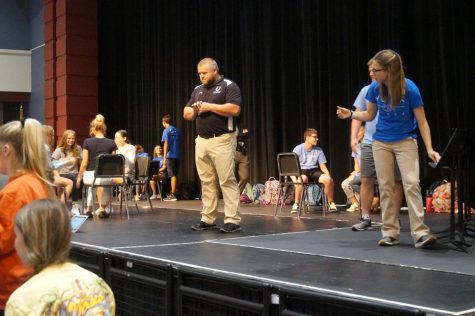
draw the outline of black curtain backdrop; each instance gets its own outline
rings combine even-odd
[[[100,112],[106,116],[110,136],[121,127],[128,130],[132,143],[141,143],[149,153],[161,139],[161,117],[168,113],[173,116],[173,124],[182,131],[182,145],[180,181],[199,183],[194,164],[194,123],[182,119],[183,109],[194,87],[199,84],[196,63],[205,56],[217,59],[222,75],[235,81],[243,92],[242,121],[253,132],[250,143],[251,183],[264,182],[269,176],[277,176],[276,154],[290,150],[303,141],[303,132],[308,126],[319,130],[319,143],[327,156],[329,168],[336,183],[336,202],[344,203],[344,195],[339,185],[352,169],[349,144],[350,122],[336,118],[336,105],[351,106],[361,87],[369,83],[366,63],[379,49],[392,48],[401,54],[408,76],[420,87],[435,149],[441,152],[455,127],[460,126],[473,133],[473,106],[469,97],[474,88],[474,1],[412,0],[321,0],[176,0],[172,1],[152,0],[99,0],[99,76]],[[441,175],[427,166],[428,159],[421,139],[420,142],[422,187]]]

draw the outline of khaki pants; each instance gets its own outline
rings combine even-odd
[[[402,176],[403,188],[407,203],[412,237],[415,242],[422,236],[430,233],[429,229],[424,223],[424,211],[423,204],[419,182],[419,160],[417,140],[410,138],[396,142],[387,142],[373,141],[373,151],[380,193],[381,197],[382,217],[383,224],[381,228],[383,237],[388,236],[399,239],[400,230],[399,219],[399,211],[396,206],[393,195],[395,183],[394,170],[394,165],[396,161]]]
[[[220,187],[223,194],[224,204],[224,223],[229,223],[240,224],[241,218],[239,212],[239,198],[240,194],[238,185],[235,176],[235,166],[236,134],[230,133],[216,137],[205,139],[198,136],[195,141],[196,145],[195,156],[195,161],[198,173],[201,181],[202,191],[202,201],[203,205],[201,215],[201,221],[211,224],[216,221],[219,192]]]

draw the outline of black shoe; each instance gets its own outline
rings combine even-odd
[[[219,230],[223,233],[230,233],[237,232],[242,230],[242,227],[239,225],[232,223],[225,223],[221,229]]]
[[[216,224],[209,224],[205,222],[201,221],[200,222],[196,224],[191,226],[191,229],[194,231],[213,230],[218,228],[217,227]]]
[[[365,218],[361,218],[359,223],[356,224],[352,226],[352,230],[355,231],[361,231],[366,230],[371,228],[372,223],[370,218],[366,219]]]
[[[89,218],[93,218],[93,214],[92,211],[87,211],[86,214],[88,217]]]
[[[175,194],[174,193],[170,193],[164,200],[163,198],[163,201],[172,202],[177,201],[177,198]]]
[[[437,238],[435,236],[427,234],[419,238],[415,244],[415,248],[428,248],[428,246],[430,246],[436,243],[437,242]]]

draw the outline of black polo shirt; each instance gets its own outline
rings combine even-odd
[[[201,85],[197,86],[192,93],[189,101],[186,106],[190,106],[197,101],[219,104],[231,103],[241,105],[241,91],[237,84],[230,80],[221,77],[210,86]],[[210,137],[214,135],[219,135],[236,131],[235,130],[235,121],[232,116],[224,117],[211,112],[205,112],[196,117],[196,130],[197,134],[203,137]]]

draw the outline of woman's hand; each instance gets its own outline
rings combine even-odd
[[[439,161],[441,157],[440,158],[440,154],[432,149],[427,151],[429,157],[432,161],[437,162]]]

